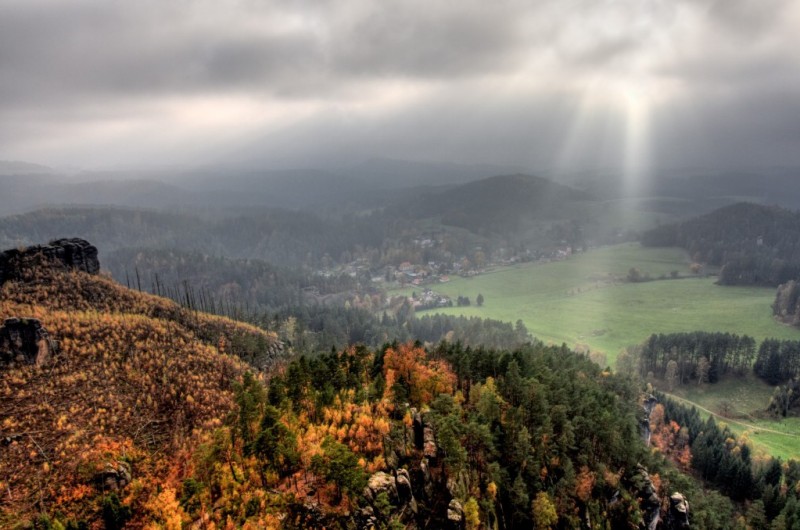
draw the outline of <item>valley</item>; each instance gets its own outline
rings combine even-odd
[[[0,530],[800,530],[800,128],[800,2],[619,0],[562,2],[268,1],[239,0],[159,2],[0,0]]]
[[[521,528],[535,521],[572,529],[583,518],[619,525],[691,520],[700,528],[726,528],[737,515],[757,518],[748,507],[760,502],[770,517],[793,513],[792,496],[775,492],[800,482],[800,419],[791,376],[800,362],[799,289],[793,282],[775,289],[797,266],[792,250],[794,218],[784,210],[756,205],[726,205],[698,221],[683,218],[684,200],[607,201],[533,176],[507,175],[464,185],[410,189],[368,212],[352,205],[339,212],[248,206],[201,212],[106,206],[55,206],[0,218],[0,242],[11,248],[0,261],[3,367],[2,434],[14,459],[0,467],[8,494],[0,511],[0,528],[21,514],[34,524],[80,528],[88,522],[115,529],[157,521],[151,528],[178,528],[180,524],[280,528]],[[32,344],[16,351],[16,341],[27,325],[53,339],[50,356],[39,356]],[[25,409],[24,402],[48,376],[56,383],[45,401]],[[104,388],[86,409],[73,401],[88,385]],[[153,389],[160,400],[127,401],[128,388]],[[57,413],[57,436],[40,436],[38,428],[52,423],[51,406]],[[70,234],[98,241],[58,240],[39,248],[36,243]],[[776,219],[785,224],[777,239],[769,229]],[[35,489],[51,476],[64,484]],[[40,505],[22,502],[38,493]],[[209,366],[225,366],[221,378]],[[141,342],[148,332],[159,341]]]
[[[608,365],[613,367],[618,353],[625,348],[642,342],[653,333],[670,333],[684,331],[719,331],[746,334],[760,340],[764,338],[798,339],[798,331],[775,321],[770,307],[775,297],[774,289],[758,287],[723,287],[716,284],[716,277],[692,274],[687,253],[681,249],[645,248],[632,243],[594,249],[574,255],[567,259],[548,263],[527,263],[468,278],[452,277],[448,283],[431,286],[434,291],[442,293],[453,299],[465,295],[473,300],[481,293],[485,300],[483,306],[453,307],[426,310],[423,314],[434,313],[482,317],[508,321],[522,320],[532,335],[540,340],[600,352]],[[631,282],[626,278],[633,267],[649,281]],[[402,293],[410,294],[414,289],[405,288]]]

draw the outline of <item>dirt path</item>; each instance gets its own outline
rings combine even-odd
[[[713,412],[707,408],[703,407],[696,403],[684,398],[664,392],[664,394],[670,398],[690,405],[715,417],[720,419],[725,422],[732,423],[743,426],[754,431],[759,431],[771,433],[794,438],[800,438],[800,435],[793,434],[750,424],[729,418]]]

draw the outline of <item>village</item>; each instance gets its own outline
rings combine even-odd
[[[442,244],[440,240],[428,237],[420,237],[410,240],[415,249],[425,249],[429,251],[423,254],[432,255],[440,258],[418,263],[406,260],[396,265],[389,264],[376,268],[371,264],[369,259],[363,257],[341,264],[330,266],[316,272],[323,278],[332,278],[347,276],[357,281],[359,291],[382,292],[405,288],[420,288],[407,297],[408,303],[418,310],[471,305],[472,301],[465,297],[454,299],[436,291],[436,285],[448,283],[454,277],[470,278],[495,271],[499,268],[512,267],[521,263],[537,262],[542,263],[565,260],[573,254],[573,248],[567,244],[538,250],[511,251],[506,248],[499,248],[488,256],[480,246],[474,247],[469,255],[453,256],[432,251]]]

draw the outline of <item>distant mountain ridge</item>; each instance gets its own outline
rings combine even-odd
[[[569,206],[592,199],[589,194],[539,177],[516,174],[492,177],[464,184],[412,188],[385,194],[384,201],[390,205],[382,209],[377,198],[368,214],[344,215],[335,209],[342,204],[323,186],[317,186],[320,200],[327,194],[332,217],[310,212],[285,209],[246,208],[223,210],[225,215],[208,215],[210,208],[188,207],[171,212],[151,208],[146,210],[117,206],[56,207],[0,218],[0,245],[10,247],[77,234],[98,244],[102,252],[110,252],[123,248],[142,247],[199,251],[209,255],[264,259],[279,265],[296,266],[305,262],[321,260],[326,254],[336,260],[345,251],[351,252],[358,247],[380,249],[387,237],[395,237],[392,226],[414,220],[431,219],[481,235],[510,236],[538,221],[566,219]],[[155,182],[108,182],[102,185],[81,184],[57,195],[62,198],[83,196],[111,200],[115,192],[128,197],[126,201],[148,203],[155,206],[179,200],[183,192],[180,188]],[[249,181],[233,182],[231,194],[252,195],[257,203],[259,194],[267,195],[275,191],[275,197],[291,202],[292,188],[265,184],[253,192],[246,192],[261,177],[252,174]],[[183,200],[190,201],[214,192],[201,189],[186,194]],[[354,179],[344,179],[339,193],[346,195],[356,184]],[[324,174],[303,173],[311,183],[328,177]],[[369,194],[377,191],[364,190],[357,200],[370,205]],[[284,184],[296,175],[288,173],[284,177]],[[42,195],[53,193],[45,185]],[[129,188],[136,191],[131,196],[124,194]]]
[[[232,208],[264,206],[294,209],[325,208],[371,208],[389,203],[413,188],[421,186],[465,183],[507,169],[498,166],[416,162],[382,159],[371,159],[351,167],[319,169],[315,168],[263,169],[232,166],[216,166],[195,168],[83,171],[66,174],[45,166],[23,162],[0,162],[0,210],[7,214],[19,213],[49,205],[105,205],[158,208],[187,206],[191,207]]]
[[[407,204],[395,205],[396,209],[407,208],[408,212],[417,217],[438,217],[445,224],[461,227],[476,233],[508,233],[523,229],[526,224],[534,220],[565,218],[565,209],[569,203],[592,200],[593,196],[586,192],[554,182],[542,177],[520,174],[495,176],[455,186],[449,186],[426,191]]]
[[[45,174],[53,172],[53,168],[43,165],[22,161],[0,160],[0,175],[14,175],[37,174]]]

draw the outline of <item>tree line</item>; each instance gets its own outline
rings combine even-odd
[[[791,341],[787,340],[781,341],[774,339],[766,339],[761,343],[753,368],[754,373],[773,386],[783,383],[796,376],[800,370],[800,341]]]
[[[749,370],[756,356],[756,342],[752,337],[727,333],[695,331],[697,332],[666,334],[652,334],[637,350],[639,361],[639,372],[642,377],[655,377],[676,384],[683,384],[692,381],[715,383],[720,377],[729,373],[743,374]]]

